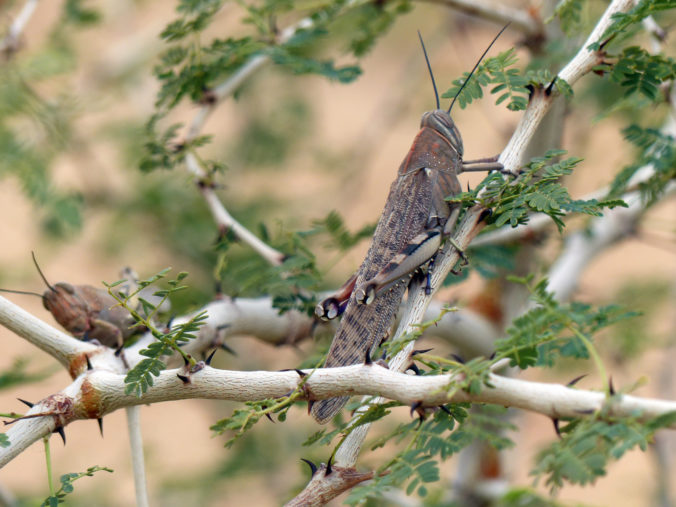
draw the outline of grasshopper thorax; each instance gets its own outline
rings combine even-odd
[[[431,111],[424,113],[421,120],[421,128],[427,127],[436,130],[443,137],[448,140],[451,145],[462,159],[464,149],[462,139],[459,130],[455,125],[450,115],[447,111],[440,109],[436,109]]]

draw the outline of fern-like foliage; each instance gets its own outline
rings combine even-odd
[[[35,372],[27,372],[30,360],[26,358],[16,358],[8,369],[0,372],[0,390],[9,388],[18,385],[36,382],[40,381],[48,377],[52,373],[48,370],[43,370]]]
[[[546,68],[538,68],[536,69],[529,69],[525,72],[525,76],[528,80],[529,84],[536,87],[547,88],[551,86],[560,94],[566,97],[573,97],[573,88],[563,79],[554,75]]]
[[[553,366],[557,358],[562,357],[585,359],[590,358],[593,337],[598,331],[620,321],[638,316],[638,312],[626,311],[614,304],[596,309],[589,305],[575,302],[567,304],[559,303],[546,289],[548,280],[544,279],[533,285],[530,279],[511,278],[511,280],[525,284],[531,293],[531,299],[538,305],[513,321],[511,326],[507,329],[507,337],[496,341],[495,346],[496,358],[509,358],[512,365],[523,369],[533,366]]]
[[[674,8],[672,0],[641,0],[631,9],[626,12],[619,12],[612,15],[613,22],[605,31],[598,40],[590,45],[587,49],[596,50],[600,49],[600,44],[624,32],[629,29],[633,28],[646,17],[661,11],[669,10]]]
[[[659,91],[659,86],[666,81],[673,80],[676,76],[676,63],[672,58],[668,58],[658,54],[652,55],[642,48],[635,46],[631,46],[622,51],[610,74],[611,78],[625,88],[625,96],[638,92],[652,101],[663,101],[667,99]]]
[[[73,68],[76,62],[72,37],[77,31],[73,29],[90,25],[98,20],[98,12],[83,7],[81,0],[71,0],[64,3],[60,18],[54,29],[45,34],[45,42],[33,46],[31,51],[14,53],[15,48],[11,43],[4,49],[0,89],[0,179],[12,178],[18,181],[22,192],[39,211],[38,221],[47,234],[58,237],[78,231],[83,223],[83,197],[80,193],[55,184],[51,175],[51,167],[61,155],[74,145],[74,140],[72,120],[76,113],[78,98],[72,89],[63,86],[62,82]],[[3,12],[5,19],[10,18],[9,13]],[[3,27],[3,47],[5,34]]]
[[[462,77],[453,81],[453,86],[442,94],[442,98],[457,98],[458,105],[463,109],[473,101],[483,98],[483,88],[489,85],[496,85],[490,90],[490,94],[497,94],[496,105],[507,101],[507,108],[514,111],[526,109],[530,92],[526,87],[530,82],[515,66],[518,60],[514,49],[509,49],[494,57],[486,58],[477,68],[469,81],[463,89],[462,87],[469,77],[469,73],[464,73]]]
[[[542,157],[533,158],[514,182],[507,181],[501,174],[495,173],[489,175],[475,190],[447,198],[452,202],[472,203],[477,201],[486,207],[492,208],[493,213],[487,222],[499,227],[508,223],[513,227],[527,223],[531,213],[538,212],[547,214],[557,226],[560,232],[564,225],[562,218],[566,213],[582,213],[599,217],[603,208],[612,208],[616,206],[627,206],[623,201],[615,199],[601,201],[593,200],[573,200],[566,189],[559,181],[563,176],[571,174],[573,169],[582,159],[570,158],[558,162],[554,161],[566,152],[561,150],[550,150]]]
[[[621,458],[624,453],[637,446],[644,451],[651,442],[656,430],[671,426],[676,422],[676,413],[669,413],[647,421],[640,421],[637,417],[619,418],[611,416],[613,399],[609,399],[605,410],[596,416],[585,419],[576,419],[561,427],[561,439],[553,443],[538,456],[536,468],[531,472],[539,479],[544,477],[545,483],[554,491],[561,488],[566,483],[583,485],[592,484],[600,477],[604,476],[609,463]]]
[[[362,239],[371,237],[375,229],[375,224],[370,224],[363,227],[354,233],[351,233],[347,228],[341,215],[336,211],[331,211],[325,218],[314,220],[313,224],[316,228],[311,232],[316,233],[326,233],[329,238],[325,246],[344,252],[355,246]]]
[[[46,498],[43,502],[40,507],[53,507],[59,504],[65,503],[65,497],[74,491],[73,483],[78,480],[84,477],[92,477],[95,473],[104,471],[112,474],[114,471],[107,467],[93,466],[88,468],[85,472],[63,474],[60,478],[60,488],[53,495]]]
[[[621,195],[626,189],[627,185],[636,172],[643,167],[651,166],[655,173],[647,180],[641,183],[639,187],[647,204],[654,203],[663,192],[669,182],[676,179],[676,141],[673,136],[664,133],[654,128],[643,128],[637,125],[631,125],[623,130],[624,138],[635,146],[638,151],[634,161],[617,174],[612,182],[609,194],[611,197]]]
[[[579,28],[581,24],[581,18],[582,10],[585,4],[585,0],[561,0],[557,3],[553,16],[546,21],[550,22],[555,15],[559,18],[561,29],[569,36],[573,35]]]
[[[240,3],[243,13],[243,21],[251,33],[238,37],[204,39],[202,44],[201,37],[222,8],[223,0],[180,0],[177,9],[177,18],[168,24],[161,34],[168,47],[160,56],[154,72],[161,86],[156,99],[157,111],[150,119],[147,125],[146,155],[141,162],[141,169],[171,168],[181,161],[184,151],[196,146],[193,140],[189,146],[176,141],[175,134],[179,125],[162,126],[167,113],[185,99],[205,104],[214,99],[211,93],[221,82],[231,76],[254,58],[269,58],[279,69],[295,74],[314,74],[343,83],[352,82],[362,73],[357,64],[336,65],[333,59],[318,57],[319,48],[334,41],[331,36],[346,39],[345,51],[357,57],[364,55],[372,46],[375,40],[389,29],[396,18],[410,10],[410,2],[402,0],[384,3],[335,1],[318,3],[308,7],[292,0],[281,2]],[[282,19],[290,26],[295,20],[294,15],[304,11],[305,18],[313,20],[311,25],[299,27],[287,40],[280,41],[277,20]],[[202,137],[197,143],[201,145],[206,141]]]
[[[176,278],[167,282],[169,288],[155,291],[154,296],[161,298],[160,303],[154,304],[138,295],[141,291],[163,279],[168,273],[170,269],[165,269],[147,279],[139,281],[137,289],[128,294],[115,289],[125,282],[125,279],[107,285],[109,294],[118,301],[119,305],[126,309],[134,319],[139,327],[146,328],[156,340],[145,349],[141,350],[140,354],[147,357],[131,368],[125,378],[125,393],[140,396],[148,390],[153,384],[153,377],[159,376],[160,372],[166,368],[166,364],[162,361],[161,357],[174,353],[180,354],[188,364],[194,366],[195,360],[187,355],[180,347],[195,337],[199,329],[205,322],[208,316],[205,311],[199,312],[183,323],[169,326],[163,330],[155,321],[160,308],[171,294],[183,290],[188,287],[180,283],[189,275],[184,272],[179,273]]]
[[[308,244],[308,239],[320,232],[315,229],[306,232],[280,231],[272,235],[265,226],[260,224],[260,237],[264,241],[285,254],[282,264],[274,267],[258,256],[247,255],[247,257],[231,263],[230,256],[233,239],[228,237],[223,238],[216,247],[218,255],[216,277],[230,294],[249,296],[270,295],[273,300],[273,306],[283,313],[294,308],[309,315],[313,314],[316,303],[314,292],[319,286],[320,275],[316,267],[316,259]]]
[[[261,418],[266,417],[272,421],[272,416],[276,415],[278,421],[282,422],[286,420],[287,413],[293,404],[306,396],[304,387],[310,375],[302,376],[298,385],[291,393],[281,398],[250,402],[245,402],[245,408],[236,409],[231,416],[220,420],[209,428],[217,434],[222,434],[227,433],[231,434],[230,438],[226,441],[225,446],[230,447],[239,439],[255,426],[255,425]],[[317,440],[321,439],[320,435]]]
[[[453,456],[472,442],[480,440],[497,450],[509,448],[514,444],[504,434],[517,428],[503,418],[506,409],[500,407],[488,406],[482,411],[468,412],[468,406],[463,404],[455,404],[448,407],[448,411],[436,410],[431,418],[423,422],[413,422],[399,425],[391,432],[379,438],[370,447],[375,450],[389,442],[397,444],[407,442],[404,448],[378,470],[382,473],[368,483],[353,489],[347,500],[348,504],[355,505],[364,501],[368,498],[378,498],[382,496],[383,491],[390,487],[404,487],[407,495],[415,493],[423,497],[428,495],[430,484],[439,480],[439,463]]]

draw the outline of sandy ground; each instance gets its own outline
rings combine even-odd
[[[295,155],[293,167],[279,182],[277,173],[243,176],[247,168],[234,168],[242,197],[262,192],[275,192],[290,205],[274,219],[300,216],[304,223],[339,208],[353,230],[376,219],[395,171],[418,128],[419,115],[434,104],[415,38],[415,28],[422,26],[432,35],[428,45],[438,82],[445,83],[471,64],[495,29],[486,25],[462,39],[448,35],[453,29],[438,30],[444,23],[454,27],[448,13],[425,7],[401,21],[363,62],[364,76],[348,87],[313,78],[299,78],[298,85],[316,110],[311,137],[314,148],[340,154],[363,150],[362,162],[335,171],[317,170],[313,157],[302,153]],[[112,210],[86,211],[83,232],[67,241],[45,242],[40,233],[34,207],[25,200],[15,179],[0,180],[0,278],[5,286],[40,291],[40,282],[30,262],[30,250],[38,251],[44,272],[53,280],[87,283],[116,279],[118,268],[130,264],[141,272],[154,272],[174,262],[163,244],[149,244],[138,238],[110,253],[101,251],[101,238]],[[145,2],[136,6],[131,2],[104,2],[105,15],[111,20],[102,31],[93,28],[77,36],[84,49],[80,69],[72,84],[91,108],[76,124],[81,137],[112,118],[142,118],[151,112],[155,85],[151,77],[142,74],[134,85],[112,92],[102,84],[106,77],[155,54],[159,46],[156,34],[171,16],[171,10],[160,2]],[[191,504],[179,494],[161,496],[169,481],[208,473],[225,462],[229,452],[221,446],[223,438],[213,438],[208,426],[231,411],[233,406],[192,400],[142,408],[150,491],[157,505]],[[68,445],[64,448],[58,438],[51,439],[55,473],[81,470],[98,463],[115,469],[113,478],[103,473],[76,484],[76,503],[118,506],[134,503],[124,412],[117,412],[105,418],[105,439],[99,436],[96,422],[77,422],[67,428]],[[580,283],[578,298],[604,304],[629,281],[660,281],[674,284],[676,269],[673,241],[666,249],[633,237],[592,261]],[[590,127],[590,119],[580,115],[566,129],[563,145],[575,155],[586,157],[570,184],[572,196],[580,196],[608,182],[613,169],[630,155],[613,122],[604,122]],[[608,475],[589,488],[565,487],[559,498],[587,505],[652,506],[656,475],[652,455],[634,451],[608,470]],[[279,444],[272,451],[288,453],[274,458],[284,470],[265,476],[249,474],[221,486],[215,505],[276,505],[302,483],[307,473],[297,462],[307,449]],[[114,195],[127,191],[131,171],[121,170],[122,159],[110,142],[93,140],[87,153],[71,153],[56,160],[54,180],[59,187],[84,190],[88,185],[108,185]],[[520,116],[484,101],[454,115],[464,137],[466,158],[478,158],[499,152]],[[9,366],[16,357],[30,357],[32,369],[53,368],[49,381],[0,393],[1,411],[22,410],[15,397],[36,401],[67,385],[69,378],[50,358],[2,328],[0,338],[5,353],[0,358],[0,370]],[[523,414],[516,419],[523,432],[515,436],[518,452],[510,452],[507,467],[516,484],[532,483],[529,474],[536,452],[554,438],[551,422],[538,414]],[[45,497],[46,486],[42,445],[36,444],[0,471],[0,485],[18,494]],[[248,337],[235,342],[239,357],[219,359],[221,368],[285,368],[299,361],[304,351],[271,348]],[[635,394],[660,396],[659,374],[665,366],[665,355],[658,349],[612,374],[618,387],[646,376],[646,383]],[[242,106],[228,101],[208,122],[204,131],[223,139],[236,130]],[[646,228],[660,234],[672,233],[676,208],[672,199],[647,213]],[[42,5],[26,34],[27,52],[38,46],[55,15],[53,6]],[[666,304],[645,332],[663,340],[675,327]],[[11,295],[11,299],[44,320],[53,323],[38,299]],[[292,413],[295,431],[308,435],[317,429],[299,409]],[[368,245],[363,245],[336,267],[332,274],[353,270]],[[451,296],[466,300],[479,288],[477,279],[457,288]],[[228,7],[213,30],[225,32],[237,23],[231,19],[235,11]],[[296,438],[275,427],[261,425],[254,430],[285,439]],[[529,372],[526,377],[562,381],[555,373]],[[497,44],[500,50],[514,43],[508,34]],[[144,236],[141,228],[128,234],[132,239]],[[189,118],[194,109],[184,107],[184,118]],[[597,387],[592,377],[583,387]],[[88,166],[86,178],[78,164]],[[447,473],[452,476],[453,463],[448,464]],[[222,192],[226,202],[231,188]],[[312,344],[302,344],[307,354]]]

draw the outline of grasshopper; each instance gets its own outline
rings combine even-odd
[[[82,340],[96,340],[103,345],[120,350],[125,340],[139,329],[133,326],[134,320],[127,310],[118,305],[117,301],[105,290],[87,285],[74,285],[63,282],[51,285],[42,272],[37,262],[34,254],[32,254],[34,263],[42,279],[48,288],[42,295],[31,292],[0,289],[0,291],[40,296],[44,306],[61,326],[74,336]]]
[[[447,111],[440,109],[438,93],[425,47],[420,36],[423,51],[432,82],[436,100],[436,109],[423,114],[419,131],[392,184],[369,250],[359,269],[336,294],[320,302],[315,309],[316,316],[326,321],[343,314],[326,359],[324,367],[336,367],[362,363],[380,343],[386,339],[411,277],[418,268],[428,264],[428,280],[426,290],[430,293],[429,270],[444,240],[449,240],[460,212],[460,204],[450,204],[444,199],[462,192],[458,176],[461,172],[499,170],[503,168],[494,158],[463,162],[463,145],[461,135],[450,115],[456,96]],[[312,407],[312,415],[320,424],[327,423],[344,405],[349,397],[341,397],[318,401]],[[506,27],[504,27],[487,48],[458,92],[465,86],[483,58]]]

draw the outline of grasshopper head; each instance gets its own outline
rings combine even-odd
[[[428,127],[435,130],[450,143],[454,150],[462,157],[464,149],[462,139],[459,130],[455,125],[449,113],[444,110],[436,109],[435,110],[424,113],[421,120],[421,128]]]
[[[43,305],[54,317],[57,322],[72,334],[77,336],[81,335],[88,329],[87,316],[87,309],[85,304],[74,287],[70,284],[61,282],[54,285],[44,292],[43,296]]]

